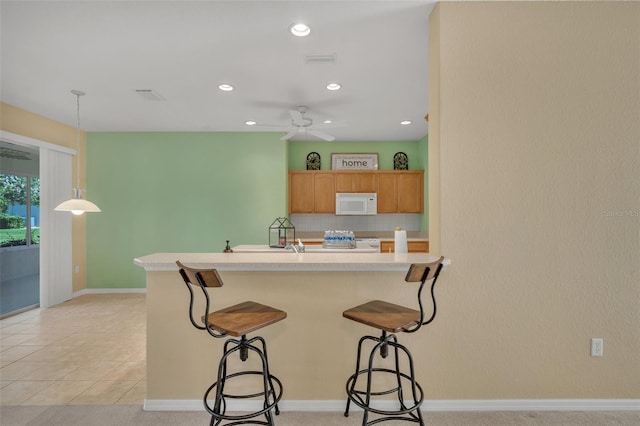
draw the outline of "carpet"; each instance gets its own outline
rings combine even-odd
[[[209,416],[205,411],[174,412],[161,411],[145,412],[137,405],[73,406],[0,406],[0,425],[5,426],[157,426],[209,425]],[[555,426],[640,426],[640,412],[424,412],[426,426],[509,426],[532,425]],[[362,412],[354,412],[347,419],[340,412],[283,412],[275,418],[277,426],[357,426],[361,424]],[[396,421],[391,424],[401,424]]]

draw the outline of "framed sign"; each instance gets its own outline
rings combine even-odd
[[[332,170],[378,170],[378,153],[351,153],[349,154],[331,154],[332,164]]]

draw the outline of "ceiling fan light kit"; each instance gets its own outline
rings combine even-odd
[[[307,106],[300,106],[295,110],[288,110],[291,117],[291,122],[292,126],[288,129],[286,134],[280,140],[288,140],[299,134],[312,135],[324,140],[329,141],[335,140],[335,137],[324,132],[315,127],[312,119],[305,116],[309,109]]]

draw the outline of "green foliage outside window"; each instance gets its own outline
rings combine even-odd
[[[0,174],[0,247],[27,245],[27,241],[26,237],[27,231],[25,217],[8,214],[9,206],[14,205],[27,205],[29,201],[31,206],[38,206],[40,202],[40,182],[39,178],[26,179],[28,177],[6,174]],[[39,244],[40,240],[40,235],[39,228],[33,228],[31,231],[31,236],[29,244]],[[29,181],[31,184],[30,191],[27,191],[27,185]],[[27,193],[31,193],[28,201],[27,199]]]

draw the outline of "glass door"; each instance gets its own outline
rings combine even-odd
[[[40,284],[40,264],[39,260],[40,226],[40,180],[38,176],[39,158],[37,150],[2,142],[0,146],[0,155],[2,160],[0,168],[0,318],[34,308],[39,306]]]

